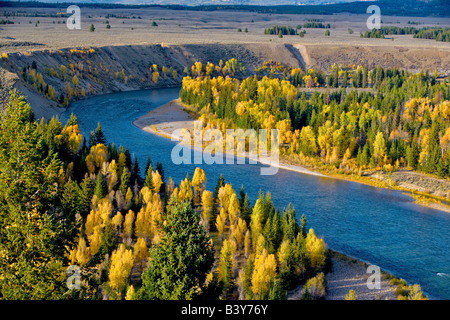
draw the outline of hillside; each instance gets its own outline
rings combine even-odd
[[[189,69],[197,60],[205,63],[210,62],[217,64],[233,59],[244,67],[249,75],[265,61],[282,59],[285,64],[294,67],[299,67],[299,62],[285,46],[272,44],[264,45],[249,45],[191,45],[169,46],[154,45],[150,46],[124,46],[52,50],[10,53],[7,59],[3,59],[3,67],[9,70],[2,70],[2,94],[6,96],[11,87],[19,87],[30,98],[35,95],[54,104],[67,105],[70,101],[88,96],[113,92],[162,87],[180,86],[187,67]],[[35,103],[31,103],[37,118],[43,117],[47,118],[53,114],[59,114],[58,109],[53,109],[48,113],[40,107],[39,99],[34,99]]]

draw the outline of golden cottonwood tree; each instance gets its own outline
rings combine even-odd
[[[116,250],[112,252],[111,259],[111,264],[109,272],[109,286],[118,293],[121,293],[127,287],[128,283],[128,278],[134,263],[132,250],[127,250],[124,244],[122,242]]]
[[[129,210],[125,217],[123,228],[124,237],[127,238],[131,238],[133,230],[133,226],[135,218],[135,213],[131,210]]]
[[[309,257],[310,262],[311,266],[314,270],[320,270],[324,266],[325,262],[325,244],[323,239],[317,237],[312,227],[306,237],[306,250]]]
[[[138,238],[134,246],[134,261],[141,269],[144,267],[147,260],[149,256],[149,251],[146,244],[145,240],[142,238]]]
[[[260,297],[267,293],[270,283],[275,280],[277,273],[276,271],[277,267],[276,259],[274,254],[268,254],[267,250],[264,248],[261,254],[258,254],[255,256],[254,269],[251,282],[252,284],[252,292],[258,297]]]
[[[203,190],[204,192],[206,182],[207,182],[205,173],[203,169],[197,167],[195,170],[192,181],[192,185],[194,188],[194,199],[195,203],[199,203],[201,199],[200,198],[202,194]]]
[[[207,223],[209,222],[211,217],[211,213],[213,208],[214,203],[212,191],[204,190],[202,194],[202,209],[203,220]]]

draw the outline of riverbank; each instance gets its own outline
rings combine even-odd
[[[193,127],[193,122],[197,120],[193,115],[186,111],[184,106],[180,102],[178,98],[162,106],[157,108],[138,118],[133,121],[133,125],[145,131],[171,139],[181,141],[182,137],[175,133],[183,129],[191,130]],[[297,165],[293,165],[285,162],[275,163],[268,160],[258,159],[261,164],[268,165],[282,169],[319,176],[326,176],[322,174]]]
[[[264,161],[259,161],[263,164],[271,165],[286,170],[307,174],[338,179],[360,183],[376,187],[401,191],[414,198],[417,204],[450,213],[450,205],[444,203],[448,194],[444,191],[450,192],[450,182],[432,177],[419,173],[405,170],[394,172],[390,182],[387,174],[377,173],[364,175],[346,174],[342,174],[335,171],[331,171],[311,164],[300,159],[298,155],[281,155],[279,163],[272,163]],[[176,141],[180,141],[181,137],[175,134],[176,130],[186,129],[190,130],[193,126],[193,123],[196,119],[195,115],[191,114],[180,101],[177,99],[157,108],[138,118],[133,121],[134,125],[142,130],[168,138]],[[439,191],[438,195],[431,195],[428,189],[433,185],[442,185]],[[424,185],[428,186],[427,190]]]
[[[325,275],[326,281],[326,291],[325,300],[345,300],[345,296],[349,293],[350,290],[354,290],[358,300],[398,300],[396,293],[398,285],[390,280],[395,277],[386,272],[381,270],[380,283],[380,288],[369,289],[366,282],[372,273],[368,273],[367,271],[370,264],[344,254],[330,250],[331,270]],[[302,300],[303,288],[300,286],[288,293],[288,300]]]

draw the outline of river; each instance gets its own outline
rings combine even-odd
[[[437,210],[416,205],[412,199],[398,191],[377,188],[357,183],[310,175],[280,169],[276,175],[268,176],[260,176],[261,164],[209,165],[200,165],[207,175],[207,189],[213,190],[220,174],[224,175],[226,182],[230,182],[238,193],[242,184],[249,197],[253,206],[260,190],[264,192],[270,191],[275,206],[282,209],[292,202],[299,218],[304,212],[308,221],[308,227],[314,228],[317,235],[323,236],[329,248],[379,266],[382,269],[404,279],[409,283],[419,283],[426,294],[432,299],[450,299],[450,214]],[[132,121],[152,110],[178,97],[179,87],[108,94],[74,102],[68,108],[60,117],[64,124],[72,112],[76,114],[82,134],[87,138],[100,122],[108,142],[127,147],[138,160],[142,171],[145,166],[147,155],[151,157],[154,167],[158,161],[163,164],[166,180],[170,175],[178,185],[188,172],[191,178],[197,165],[174,165],[171,160],[171,152],[175,143],[165,138],[142,131],[133,125]]]

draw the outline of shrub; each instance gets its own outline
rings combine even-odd
[[[348,294],[345,296],[345,300],[357,300],[357,296],[358,297],[355,292],[354,290],[350,290]]]
[[[303,298],[306,299],[320,299],[325,297],[326,293],[326,281],[325,276],[323,272],[322,272],[313,278],[309,279],[306,283],[303,288],[304,290]]]

